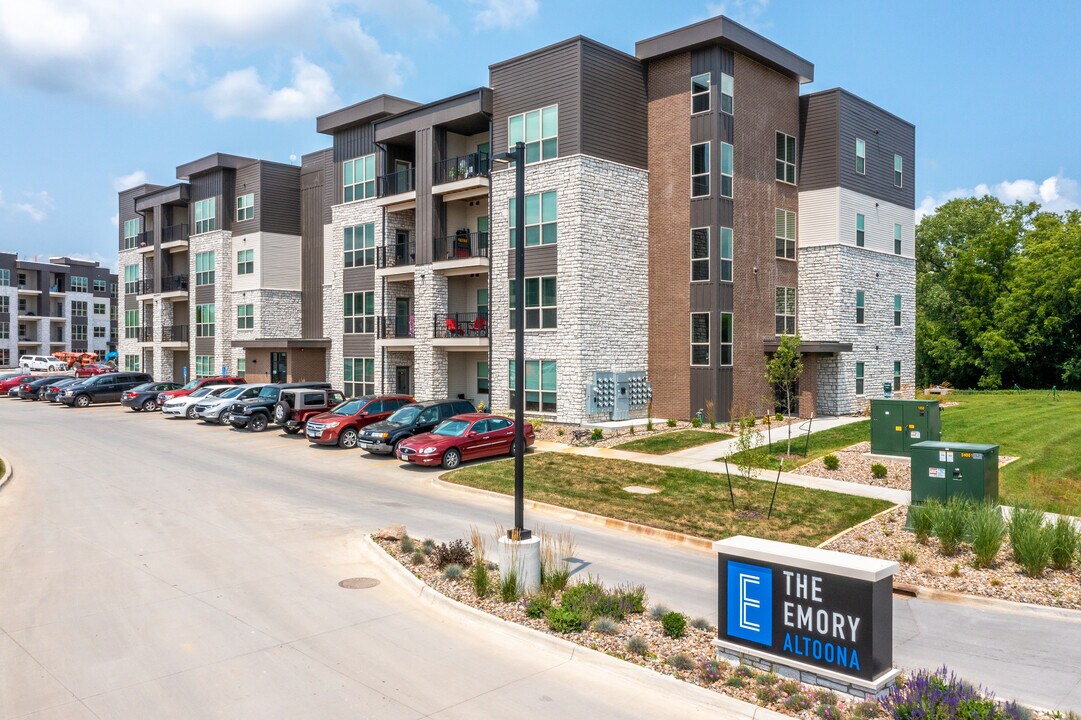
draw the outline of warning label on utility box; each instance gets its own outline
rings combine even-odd
[[[945,468],[939,468],[933,467],[929,469],[929,477],[936,478],[945,478]]]

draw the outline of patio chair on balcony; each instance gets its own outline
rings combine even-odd
[[[478,316],[472,324],[472,335],[478,337],[484,337],[487,333],[487,319],[483,316]]]
[[[445,320],[447,335],[449,337],[460,337],[464,335],[464,332],[459,325],[457,319],[448,317]]]

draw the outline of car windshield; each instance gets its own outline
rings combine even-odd
[[[265,386],[260,392],[258,396],[261,399],[277,399],[280,392],[280,388],[275,386]]]
[[[220,397],[225,398],[232,398],[237,396],[241,394],[246,389],[242,386],[236,386],[231,388],[220,394]]]
[[[420,406],[406,406],[393,413],[387,420],[387,422],[398,424],[408,424],[413,422],[422,410]]]
[[[191,397],[195,398],[205,396],[212,389],[209,387],[204,387],[196,390],[190,394],[190,398]]]
[[[354,415],[362,409],[367,404],[366,400],[353,399],[340,404],[331,410],[332,414],[344,416],[350,416]]]
[[[192,390],[196,388],[201,381],[199,380],[192,380],[186,384],[180,389],[185,390]]]
[[[432,432],[434,434],[451,437],[462,437],[470,426],[470,421],[451,419],[443,422]]]

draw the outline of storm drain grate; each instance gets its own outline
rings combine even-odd
[[[354,578],[349,578],[339,582],[339,586],[346,589],[369,589],[379,585],[380,581],[374,578],[366,577],[358,577]]]

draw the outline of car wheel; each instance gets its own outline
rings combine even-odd
[[[86,395],[80,395],[76,398],[75,403],[78,407],[83,408],[88,407],[91,403],[90,397]]]
[[[276,423],[283,424],[288,417],[291,411],[291,407],[286,401],[279,401],[274,408],[274,419]]]
[[[195,405],[190,405],[185,412],[185,417],[188,419],[195,419]]]
[[[266,417],[261,414],[254,414],[247,425],[254,432],[261,432],[267,428],[268,422]]]
[[[461,463],[461,456],[459,451],[452,448],[443,455],[442,462],[442,467],[449,470],[456,468]]]
[[[358,435],[355,429],[347,428],[340,433],[338,444],[339,446],[345,448],[355,448],[358,441]]]
[[[288,427],[284,429],[287,434],[294,435],[300,432],[302,428],[298,426],[299,427]]]
[[[40,401],[45,399],[45,391],[43,390],[39,390],[37,395],[37,399]]]
[[[142,410],[148,412],[153,412],[156,408],[156,402],[152,398],[145,401],[142,405]]]
[[[224,425],[227,421],[228,409],[222,411],[218,414],[217,419],[218,423]]]

